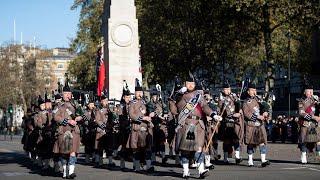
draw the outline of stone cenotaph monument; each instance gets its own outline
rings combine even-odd
[[[139,49],[138,24],[138,21],[136,17],[136,9],[135,5],[134,0],[108,0],[112,3],[110,3],[109,11],[110,15],[107,21],[107,26],[105,34],[105,43],[106,78],[105,86],[108,91],[109,99],[120,99],[122,94],[123,84],[123,80],[126,80],[127,83],[131,92],[134,92],[135,83],[135,79],[138,78],[142,82],[141,64],[140,60]]]

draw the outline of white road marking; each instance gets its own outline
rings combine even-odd
[[[291,170],[302,169],[306,169],[308,167],[293,167],[291,168],[283,168],[281,169]]]
[[[28,175],[28,173],[24,173],[14,172],[5,172],[0,174],[4,174],[3,175],[8,177],[17,176]]]
[[[319,169],[311,168],[307,168],[310,170],[316,171],[320,172],[320,170]]]

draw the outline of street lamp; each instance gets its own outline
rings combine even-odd
[[[289,28],[288,35],[288,88],[289,94],[288,92],[289,97],[288,102],[289,107],[288,108],[288,116],[290,119],[291,113],[291,51],[290,49],[291,33]]]
[[[10,131],[10,137],[12,141],[13,126],[13,106],[10,102],[8,109],[8,112],[10,116],[10,128],[9,133]]]

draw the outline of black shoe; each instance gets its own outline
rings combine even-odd
[[[203,172],[199,175],[199,179],[204,179],[208,173],[210,171],[208,170],[207,170]]]
[[[238,158],[240,159],[236,158],[236,164],[239,164],[243,161],[242,158]]]
[[[270,165],[270,161],[265,161],[267,162],[263,162],[261,165],[262,167],[266,167],[266,166]]]
[[[210,166],[207,166],[205,167],[211,170],[214,169],[214,165],[212,163]]]
[[[111,163],[107,165],[109,166],[107,167],[112,168],[116,167],[116,164],[115,163]]]
[[[254,165],[248,165],[248,167],[254,167]]]
[[[154,167],[151,167],[145,171],[148,173],[154,173],[155,170]]]
[[[126,172],[127,170],[127,168],[123,167],[119,169],[123,172]]]
[[[217,161],[221,158],[221,155],[219,154],[214,156],[214,160]]]
[[[102,168],[103,166],[104,165],[99,165],[99,163],[95,163],[94,166],[94,168]]]
[[[166,164],[168,159],[166,157],[162,159],[162,165],[165,165]]]
[[[184,176],[181,178],[185,179],[189,179],[190,178],[190,174],[186,175],[182,175]]]
[[[225,165],[229,165],[231,163],[228,161],[223,161],[224,166]]]
[[[69,179],[73,179],[77,176],[75,175],[77,174],[73,173],[65,178]]]

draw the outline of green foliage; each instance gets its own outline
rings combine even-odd
[[[77,35],[75,39],[73,39],[70,46],[73,51],[78,53],[78,56],[70,63],[69,70],[70,74],[78,80],[75,84],[76,88],[87,90],[94,90],[96,86],[96,78],[95,69],[96,57],[96,53],[101,42],[102,32],[101,34],[102,19],[104,0],[75,0],[72,9],[81,8],[79,21]]]
[[[209,80],[209,83],[221,83],[223,69],[225,74],[229,74],[239,81],[245,76],[257,77],[261,79],[275,79],[275,64],[287,67],[288,51],[288,33],[290,29],[292,38],[290,45],[292,64],[294,68],[302,73],[309,72],[310,68],[312,34],[320,21],[319,1],[280,0],[276,1],[266,0],[197,0],[193,1],[187,0],[164,0],[160,1],[152,0],[136,0],[137,14],[139,22],[139,34],[141,47],[140,51],[144,73],[144,77],[150,83],[165,83],[171,80],[176,74],[184,78],[189,71],[196,71],[205,79]],[[77,78],[78,86],[86,89],[95,84],[94,71],[95,53],[100,42],[104,0],[75,0],[73,8],[81,8],[81,12],[78,33],[72,44],[72,49],[79,52],[79,56],[70,66],[70,73]],[[273,82],[266,84],[272,88]]]

